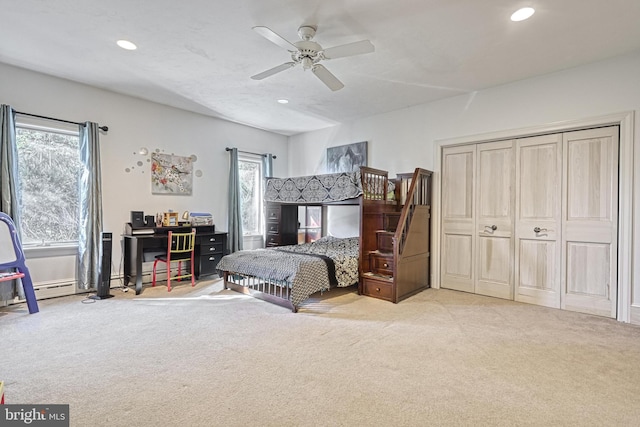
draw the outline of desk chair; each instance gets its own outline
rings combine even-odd
[[[23,250],[13,221],[11,217],[5,213],[0,212],[0,282],[12,280],[20,278],[22,282],[28,308],[30,315],[39,311],[35,294],[29,270],[26,265]],[[11,241],[11,245],[7,244]]]
[[[185,278],[191,278],[191,286],[195,286],[194,267],[195,229],[192,229],[190,233],[174,233],[170,230],[168,233],[167,253],[156,256],[153,267],[152,280],[152,286],[156,285],[156,270],[159,262],[165,263],[167,267],[167,286],[169,293],[171,290],[171,262],[177,262],[178,266],[178,275],[173,277],[173,279],[181,280]],[[191,266],[184,275],[182,269],[182,262],[189,261]]]

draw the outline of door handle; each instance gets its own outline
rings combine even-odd
[[[545,228],[535,227],[533,230],[536,234],[541,232],[545,232],[549,231]]]
[[[487,226],[489,225],[484,226],[485,232],[492,232],[496,230],[497,230],[497,226],[494,224],[495,225]]]

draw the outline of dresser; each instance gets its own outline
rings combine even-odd
[[[221,258],[227,254],[227,233],[223,232],[204,232],[202,233],[196,233],[195,258],[194,263],[195,275],[198,280],[203,276],[217,274],[216,267]]]
[[[298,229],[298,206],[291,204],[267,203],[265,209],[265,246],[270,247],[274,246],[293,245],[298,243],[297,231]]]

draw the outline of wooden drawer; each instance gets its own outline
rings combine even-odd
[[[223,243],[222,241],[210,244],[201,244],[199,248],[199,254],[200,256],[204,256],[210,254],[218,253],[222,254],[223,252]]]
[[[279,223],[275,222],[268,222],[266,225],[266,230],[267,234],[278,234],[279,232]]]
[[[210,234],[206,234],[200,235],[196,234],[196,244],[198,245],[209,244],[218,243],[222,244],[223,241],[223,237],[218,235]]]
[[[280,220],[280,215],[281,211],[280,206],[268,206],[266,210],[266,220],[269,221],[279,222]]]
[[[268,246],[278,246],[280,243],[280,235],[276,234],[268,234],[266,237],[265,245]]]
[[[222,252],[218,254],[206,255],[200,256],[198,260],[199,262],[198,276],[209,275],[217,273],[216,267],[223,255]]]
[[[368,296],[374,297],[390,301],[393,301],[393,283],[381,280],[371,279],[373,278],[364,277],[363,293]]]
[[[370,256],[370,265],[371,271],[375,273],[389,276],[393,276],[394,271],[393,266],[393,255],[386,255],[378,253],[371,253]]]

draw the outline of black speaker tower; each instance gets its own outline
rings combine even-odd
[[[89,298],[93,299],[106,299],[114,296],[110,294],[111,269],[112,253],[112,233],[108,232],[102,232],[102,248],[101,271],[97,288],[97,294]]]

